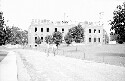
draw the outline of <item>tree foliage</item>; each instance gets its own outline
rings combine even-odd
[[[77,25],[79,26],[71,27],[73,28],[69,29],[69,33],[68,31],[69,35],[71,35],[72,39],[73,37],[73,41],[75,41],[77,43],[83,42],[84,40],[84,30],[81,25]]]
[[[52,44],[53,43],[53,39],[52,35],[47,35],[45,38],[45,42],[48,44]]]
[[[5,35],[7,34],[5,34],[4,21],[3,12],[0,12],[0,45],[4,45],[5,43]]]
[[[67,33],[64,38],[64,39],[67,44],[68,45],[72,43],[73,42],[73,38],[71,34],[72,33]]]
[[[24,45],[28,44],[28,31],[26,30],[22,31],[21,32],[21,44]]]
[[[38,36],[36,40],[35,41],[36,44],[41,44],[41,40],[39,36]]]
[[[28,31],[26,30],[21,30],[20,28],[12,26],[11,29],[8,25],[6,28],[6,37],[5,35],[6,39],[6,42],[5,40],[6,44],[12,44],[13,45],[18,44],[23,45],[28,43]]]
[[[5,43],[8,44],[12,42],[12,35],[13,37],[12,33],[11,28],[10,29],[8,25],[6,28],[6,38]]]
[[[28,42],[28,31],[24,30],[24,31],[17,27],[11,26],[13,27],[5,26],[7,25],[3,22],[5,22],[4,19],[3,14],[4,13],[0,12],[0,45],[11,44],[27,44]]]
[[[112,28],[110,29],[115,31],[115,34],[117,34],[117,38],[116,41],[121,41],[125,42],[125,3],[122,4],[124,5],[118,5],[116,9],[113,13],[114,17],[113,15],[113,19],[110,23],[111,27]]]
[[[58,31],[56,32],[54,32],[52,36],[53,36],[53,41],[57,46],[58,48],[58,44],[59,46],[61,42],[62,44],[62,33]]]

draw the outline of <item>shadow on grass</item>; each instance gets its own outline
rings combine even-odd
[[[125,57],[125,53],[98,53],[95,55],[100,56],[114,56]]]

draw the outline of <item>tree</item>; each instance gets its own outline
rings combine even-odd
[[[69,45],[70,44],[73,42],[73,38],[71,34],[69,33],[67,33],[64,38],[64,39],[67,44],[68,47]]]
[[[6,44],[15,44],[13,45],[18,44],[19,44],[23,45],[28,43],[28,31],[24,30],[24,31],[17,27],[12,26],[12,28],[11,28],[8,26],[6,26],[6,37],[5,35],[6,39],[6,42],[5,40]]]
[[[0,12],[0,45],[5,45],[5,35],[7,34],[5,34],[4,21],[3,12]]]
[[[57,49],[60,44],[61,42],[62,44],[62,33],[58,31],[56,32],[54,32],[52,36],[53,36],[53,41],[56,45],[57,47]]]
[[[47,35],[45,38],[45,42],[48,44],[52,44],[53,43],[53,39],[52,35]]]
[[[5,43],[8,44],[12,42],[12,34],[11,27],[10,29],[7,25],[6,30],[6,35],[5,39],[6,37]]]
[[[21,44],[24,45],[28,44],[28,31],[26,30],[22,31],[21,32]]]
[[[76,42],[76,43],[80,43],[84,41],[84,30],[80,24],[77,26],[73,27],[70,29],[69,29],[68,33],[72,35],[70,36],[74,39],[72,40]]]
[[[36,44],[41,44],[41,40],[39,36],[38,36],[36,40],[35,41]]]
[[[113,19],[110,23],[111,27],[111,30],[114,30],[117,37],[116,40],[118,42],[125,42],[125,3],[124,1],[123,5],[118,5],[116,9],[113,13],[114,17],[113,15]]]
[[[20,28],[12,26],[12,28],[10,28],[12,33],[11,36],[10,40],[11,38],[10,43],[15,45],[16,44],[21,44],[21,38],[22,40],[21,34],[22,30]]]

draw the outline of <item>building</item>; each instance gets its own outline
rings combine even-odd
[[[70,22],[64,21],[66,22],[62,21],[52,22],[52,21],[44,19],[45,20],[32,20],[31,24],[28,31],[28,44],[32,46],[36,45],[35,44],[35,41],[39,36],[42,41],[44,44],[45,38],[45,36],[50,35],[55,31],[59,31],[62,32],[63,36],[63,38],[64,40],[64,36],[67,34],[68,30],[69,29],[75,26],[75,24],[73,24]],[[105,32],[102,25],[98,25],[94,23],[85,21],[85,22],[78,23],[84,28],[84,30],[85,38],[83,43],[86,44],[98,44],[103,45],[101,44],[106,44],[106,36],[105,38],[106,30]]]
[[[41,39],[43,43],[45,41],[45,37],[48,35],[50,35],[54,32],[58,31],[62,32],[63,36],[64,37],[67,33],[69,28],[74,27],[72,26],[76,26],[75,25],[68,23],[70,22],[64,21],[66,22],[62,21],[52,22],[52,21],[44,19],[45,20],[32,20],[31,24],[28,30],[28,43],[29,45],[33,45],[34,47],[35,43],[35,41],[39,36]]]
[[[85,41],[84,39],[85,43],[84,41],[85,44],[90,44],[94,45],[95,43],[95,45],[99,44],[102,45],[103,44],[107,44],[108,38],[105,36],[108,36],[106,32],[103,28],[103,25],[98,24],[100,23],[94,22],[96,23],[90,22],[85,21],[85,22],[80,23],[84,29],[85,34],[84,32],[85,36]]]

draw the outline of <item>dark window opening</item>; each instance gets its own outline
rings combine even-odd
[[[41,28],[41,32],[43,32],[43,28]]]
[[[35,31],[36,33],[37,29],[35,26]]]
[[[94,29],[94,34],[96,31],[96,29]]]
[[[100,29],[99,32],[100,34]]]
[[[100,38],[98,38],[99,43],[100,42]]]
[[[35,37],[35,40],[37,40],[37,37]]]
[[[47,28],[47,32],[49,32],[49,28]]]
[[[89,42],[91,42],[91,38],[89,38]]]
[[[55,28],[55,32],[57,32],[57,28]]]
[[[43,37],[41,37],[41,42],[43,42]]]
[[[89,29],[89,33],[91,33],[91,29]]]
[[[96,42],[96,38],[94,38],[94,42]]]
[[[64,28],[62,28],[62,32],[64,32]]]
[[[35,42],[36,44],[37,37],[35,37]]]

